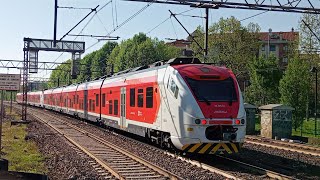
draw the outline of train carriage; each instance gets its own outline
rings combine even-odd
[[[42,91],[39,91],[35,92],[29,92],[27,93],[28,103],[29,104],[33,106],[36,106],[41,107],[42,105],[41,103],[42,99]]]
[[[152,65],[126,70],[113,75],[92,81],[51,90],[44,91],[44,103],[45,107],[73,115],[145,137],[162,146],[173,147],[189,153],[215,154],[220,153],[230,153],[237,152],[244,140],[246,120],[242,97],[239,86],[234,75],[229,69],[201,63],[197,58],[176,58],[165,62],[158,62]]]
[[[71,115],[75,115],[76,113],[76,108],[74,107],[75,97],[78,85],[69,85],[71,86],[67,86],[62,89],[60,94],[56,94],[60,97],[61,101],[59,104],[59,111],[60,111],[67,114]]]
[[[43,105],[44,108],[53,110],[54,109],[54,105],[53,104],[55,101],[52,96],[53,93],[52,93],[54,89],[46,89],[48,90],[44,90],[43,93],[44,98]]]

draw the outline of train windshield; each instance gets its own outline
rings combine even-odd
[[[237,97],[233,79],[229,78],[224,80],[195,80],[187,77],[187,81],[191,89],[198,100],[207,102],[212,101],[236,101]]]

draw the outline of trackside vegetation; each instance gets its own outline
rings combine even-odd
[[[35,143],[36,142],[25,140],[27,133],[26,129],[28,128],[23,124],[11,126],[9,121],[5,121],[3,124],[2,144],[3,148],[1,152],[3,157],[9,161],[9,171],[29,172],[33,173],[46,174],[47,170],[45,164],[45,157],[41,155]],[[13,116],[17,117],[14,113]],[[6,112],[9,112],[8,108]]]

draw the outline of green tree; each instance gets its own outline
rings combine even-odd
[[[307,59],[311,64],[315,64],[315,62],[313,61],[319,60],[317,55],[317,51],[320,47],[320,43],[316,36],[312,33],[313,30],[313,32],[320,36],[320,15],[316,14],[303,14],[301,18],[299,23],[300,43],[301,50],[303,54],[307,55]],[[306,22],[308,24],[312,31],[310,31],[310,30],[302,21]]]
[[[157,39],[152,39],[148,37],[143,33],[139,33],[132,38],[121,42],[119,45],[114,48],[110,56],[110,62],[107,63],[109,67],[111,62],[114,66],[115,73],[127,69],[150,64],[157,61],[163,60],[167,60],[174,57],[178,56],[180,52],[178,48],[167,45],[164,42]]]
[[[107,71],[107,69],[106,65],[108,64],[107,62],[112,51],[116,46],[118,44],[115,42],[107,42],[102,48],[97,51],[96,52],[93,59],[92,58],[91,71],[92,72],[91,77],[92,79],[106,75]]]
[[[88,54],[80,60],[80,72],[77,78],[76,82],[83,82],[87,80],[91,79],[92,72],[91,71],[91,66],[93,58],[95,57],[96,51],[92,52]]]
[[[205,61],[215,63],[221,63],[232,69],[237,76],[248,70],[247,69],[247,65],[250,60],[256,57],[258,50],[259,46],[259,42],[258,40],[260,28],[257,24],[251,23],[247,26],[243,26],[239,20],[232,16],[232,17],[226,19],[220,18],[219,22],[212,24],[209,28],[209,43],[208,56]],[[203,44],[204,40],[204,33],[202,28],[199,26],[193,34],[193,35],[198,43]],[[198,52],[200,48],[193,41],[192,47],[195,52]],[[202,60],[202,53],[197,56]]]
[[[71,84],[74,81],[72,81],[70,72],[71,66],[71,60],[68,60],[64,63],[66,64],[61,64],[56,67],[52,72],[49,79],[48,86],[49,88],[65,85]]]
[[[246,89],[245,94],[245,100],[246,102],[254,104],[258,106],[266,104],[277,103],[279,102],[280,95],[279,90],[279,82],[282,77],[282,72],[279,67],[278,60],[274,57],[269,57],[268,59],[260,58],[256,58],[249,63],[249,73],[251,85]]]
[[[309,67],[307,63],[295,57],[288,65],[287,69],[283,78],[280,82],[280,88],[279,86],[281,97],[281,103],[295,108],[293,115],[293,126],[295,130],[302,125],[304,119],[308,101],[308,97],[310,86],[310,76]]]

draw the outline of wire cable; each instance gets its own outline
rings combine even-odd
[[[87,8],[73,7],[60,7],[60,6],[57,8],[65,9],[69,9],[82,10],[89,10],[87,9],[91,10],[93,8]]]
[[[243,19],[239,20],[241,22],[245,20],[251,19],[252,18],[263,14],[268,12],[270,11],[264,11],[262,12],[261,12],[257,14],[253,15]]]
[[[117,8],[117,0],[115,0],[115,8],[116,22],[117,27],[118,25],[118,20],[117,15],[118,17]]]
[[[161,25],[167,21],[172,17],[170,15],[169,17],[165,19],[157,25],[148,31],[146,34],[150,34],[152,31],[156,29]],[[197,9],[195,8],[191,8],[191,9],[181,12],[175,15],[181,15],[181,14]]]
[[[151,32],[157,28],[168,20],[172,18],[169,17],[167,18],[159,24],[157,25],[146,33],[147,34],[151,33]]]
[[[111,10],[113,10],[111,12],[112,16],[112,20],[113,28],[115,28],[115,24],[114,13],[113,1],[111,1],[111,6],[112,6]]]
[[[98,14],[96,14],[96,15],[98,19],[102,25],[106,32],[108,32],[107,28],[106,27],[102,21]]]
[[[171,24],[173,29],[176,36],[176,39],[178,39],[178,36],[173,24],[171,16],[170,18]]]
[[[204,18],[206,17],[200,16],[188,15],[180,14],[180,16],[183,16],[197,18]]]
[[[154,3],[152,2],[149,3],[145,6],[139,10],[131,16],[124,21],[119,25],[108,33],[107,36],[108,36],[120,28],[124,25],[129,22],[134,18],[141,13],[151,5]],[[101,41],[97,41],[87,48],[85,49],[87,50],[98,44]]]
[[[79,36],[89,24],[92,20],[97,14],[99,12],[103,9],[109,4],[113,1],[111,0],[109,1],[108,1],[100,8],[94,13],[84,26],[78,34]],[[63,52],[52,62],[54,63],[65,53]],[[47,71],[44,76],[48,75],[48,74],[50,71],[49,72]],[[75,40],[79,37],[75,37],[74,40]],[[43,70],[38,73],[41,73],[45,70]],[[54,64],[53,66],[50,68],[53,68]]]

